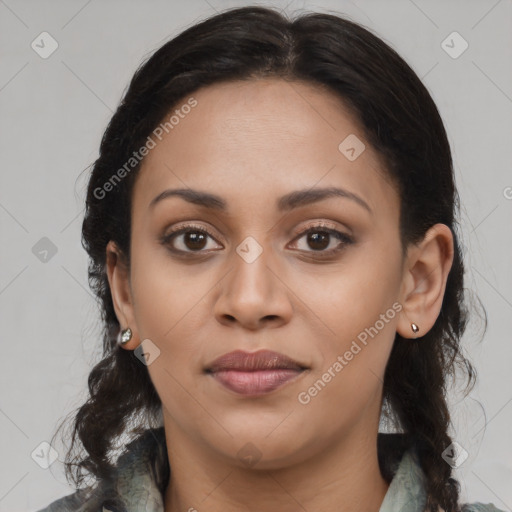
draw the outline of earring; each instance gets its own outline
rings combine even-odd
[[[132,337],[132,332],[130,328],[128,328],[123,330],[122,330],[120,338],[120,344],[123,345],[127,343]]]
[[[415,323],[411,323],[411,328],[414,334],[418,333],[419,332],[419,328]],[[415,337],[416,339],[416,336]]]

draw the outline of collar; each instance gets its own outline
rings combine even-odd
[[[425,490],[426,482],[425,476],[420,466],[416,453],[412,450],[407,450],[404,454],[392,479],[390,485],[378,512],[419,512],[425,510],[426,498],[426,494]]]

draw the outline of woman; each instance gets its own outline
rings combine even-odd
[[[194,26],[163,46],[138,70],[107,129],[89,181],[82,241],[90,256],[89,281],[101,302],[104,325],[104,358],[89,374],[89,398],[76,414],[66,468],[78,491],[49,505],[44,511],[298,511],[498,511],[492,504],[461,504],[452,469],[463,461],[466,451],[450,438],[445,384],[457,365],[465,369],[469,387],[474,380],[474,368],[461,354],[459,345],[467,320],[463,291],[463,260],[457,236],[457,200],[450,149],[442,122],[432,98],[410,67],[385,43],[363,27],[338,16],[312,13],[290,21],[272,9],[249,7],[226,11]],[[394,423],[395,433],[378,433],[381,414]],[[81,489],[86,473],[97,481]],[[124,453],[114,462],[115,449],[125,444]]]

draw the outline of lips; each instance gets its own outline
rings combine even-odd
[[[223,370],[254,371],[261,370],[268,370],[285,369],[301,371],[308,368],[282,354],[273,351],[265,350],[250,353],[244,351],[238,350],[226,354],[214,360],[212,364],[206,368],[206,373],[214,373]]]
[[[240,395],[257,396],[269,393],[301,375],[308,368],[282,354],[266,350],[250,353],[238,350],[224,355],[216,359],[205,371],[224,387]]]

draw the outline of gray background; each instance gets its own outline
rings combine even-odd
[[[87,257],[79,242],[87,173],[80,173],[96,159],[101,135],[132,75],[143,58],[186,27],[225,8],[250,4],[242,1],[194,0],[183,2],[159,1],[30,1],[0,0],[0,139],[1,143],[0,200],[0,320],[2,340],[0,426],[1,432],[0,511],[35,510],[72,491],[65,482],[59,460],[44,470],[30,456],[42,441],[49,441],[59,420],[84,401],[88,371],[100,354],[99,321],[96,306],[87,284]],[[451,141],[462,206],[462,240],[466,251],[467,289],[479,296],[488,312],[488,330],[482,339],[483,321],[475,315],[464,338],[465,349],[479,371],[479,385],[464,402],[455,391],[449,396],[455,411],[455,438],[469,453],[469,458],[456,470],[465,500],[493,502],[501,509],[512,511],[512,342],[512,275],[510,268],[512,250],[512,174],[510,170],[512,147],[512,4],[511,0],[447,1],[332,1],[313,2],[291,1],[285,11],[331,9],[369,27],[394,47],[421,77],[438,105]],[[45,60],[30,47],[43,30],[49,32],[60,46]],[[441,43],[455,30],[470,44],[467,50],[456,59],[449,56]],[[58,250],[44,262],[33,247],[46,236]],[[258,2],[262,5],[285,7],[285,2]],[[64,458],[63,446],[56,445],[60,461]]]

